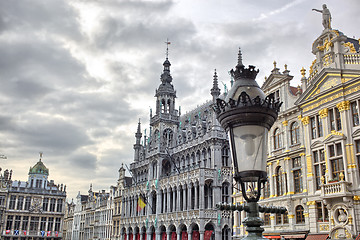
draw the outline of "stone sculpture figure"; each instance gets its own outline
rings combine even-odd
[[[324,29],[331,29],[331,15],[329,10],[326,5],[327,4],[323,4],[323,8],[322,10],[314,9],[311,10],[322,13],[322,19],[323,17],[322,23],[324,27]]]

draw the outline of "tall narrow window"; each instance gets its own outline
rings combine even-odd
[[[323,135],[323,130],[322,121],[319,115],[317,115],[316,118],[317,123],[317,127],[318,137],[322,137]]]
[[[279,149],[281,146],[281,137],[280,133],[281,135],[279,128],[276,128],[274,131],[273,139],[274,143],[274,149]]]
[[[222,185],[222,202],[224,203],[228,203],[229,201],[229,184],[228,182],[224,182]]]
[[[56,211],[55,210],[56,199],[51,199],[50,202],[50,207],[49,211],[52,212]]]
[[[341,118],[339,110],[336,108],[335,109],[335,119],[336,123],[337,131],[340,131],[342,128],[341,122]]]
[[[30,220],[30,231],[36,231],[38,230],[39,222],[39,217],[31,217]]]
[[[25,198],[25,201],[24,210],[29,210],[31,202],[31,197],[29,196]]]
[[[321,202],[316,202],[317,217],[317,221],[320,222],[328,222],[329,220],[329,216],[327,207]]]
[[[57,212],[62,212],[63,200],[62,199],[58,199],[57,202]]]
[[[50,217],[49,216],[48,221],[47,231],[53,231],[54,217]]]
[[[301,193],[303,188],[302,187],[302,179],[301,162],[301,157],[296,157],[292,159],[293,165],[293,169],[292,169],[294,181],[294,192],[297,193]]]
[[[22,210],[24,201],[24,196],[18,196],[17,207],[16,209],[18,210]]]
[[[61,218],[56,218],[55,221],[55,226],[54,231],[60,231]]]
[[[329,119],[329,124],[331,132],[333,130],[335,130],[335,120],[334,111],[335,110],[331,109],[328,111]]]
[[[291,143],[292,145],[296,144],[300,142],[299,139],[299,124],[297,122],[293,122],[290,127]]]
[[[8,215],[7,218],[6,226],[6,230],[11,230],[13,225],[13,217],[15,216],[11,215]]]
[[[40,231],[45,231],[46,229],[46,217],[41,217],[40,227]]]
[[[270,213],[264,213],[264,225],[267,226],[271,224]]]
[[[284,193],[284,186],[283,175],[283,171],[281,167],[278,167],[276,170],[275,178],[276,182],[276,192],[277,196],[282,196]]]
[[[322,182],[322,177],[325,177],[326,166],[325,159],[325,154],[323,149],[319,150],[313,151],[313,155],[314,165],[315,175],[316,189],[319,190],[321,186]]]
[[[29,216],[23,216],[22,226],[22,230],[27,230],[28,226]]]
[[[16,196],[15,195],[12,195],[10,196],[9,209],[15,209]]]
[[[300,205],[298,205],[295,210],[296,216],[296,223],[298,224],[305,223],[304,210],[304,208]]]
[[[14,226],[14,230],[19,230],[20,229],[21,217],[22,216],[15,216]]]
[[[222,165],[225,166],[229,166],[229,148],[226,146],[222,148]]]
[[[43,211],[48,211],[49,198],[44,198],[43,201]]]
[[[357,160],[358,168],[360,174],[360,140],[356,140],[355,143],[356,156]]]
[[[329,159],[331,164],[332,170],[332,175],[333,179],[341,180],[340,179],[340,173],[344,174],[344,169],[342,153],[342,147],[341,143],[339,143],[335,144],[329,145]]]
[[[311,135],[312,139],[318,138],[317,137],[317,133],[316,129],[317,131],[315,117],[311,117],[310,119],[311,129]]]
[[[351,108],[352,118],[353,126],[358,126],[359,124],[359,115],[357,102],[352,102],[351,104]]]

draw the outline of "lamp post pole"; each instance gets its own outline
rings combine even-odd
[[[286,209],[282,207],[278,208],[274,207],[265,207],[259,206],[258,202],[260,198],[262,187],[267,180],[266,163],[268,132],[276,120],[282,103],[274,99],[274,93],[266,96],[255,81],[256,76],[259,70],[255,70],[255,66],[250,65],[247,69],[243,64],[241,51],[239,49],[238,63],[234,70],[230,71],[231,76],[236,80],[224,99],[218,98],[214,108],[219,122],[228,134],[230,142],[234,172],[234,178],[241,186],[241,191],[246,203],[244,206],[238,205],[233,206],[225,204],[217,204],[218,209],[236,211],[234,210],[246,211],[247,216],[243,222],[246,227],[248,234],[243,240],[247,240],[264,239],[261,233],[265,230],[261,227],[263,221],[259,216],[259,212],[274,213],[285,213]]]

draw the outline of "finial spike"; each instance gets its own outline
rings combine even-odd
[[[43,152],[39,152],[40,158],[39,160],[41,161],[42,160]]]
[[[167,38],[166,42],[165,42],[167,46],[166,51],[166,59],[168,59],[169,51],[168,46],[172,43],[168,41],[170,40]]]
[[[274,66],[274,70],[276,68],[276,64],[277,64],[275,60],[274,60],[273,64]]]
[[[241,49],[239,46],[238,60],[238,66],[244,66],[242,62],[242,54]]]

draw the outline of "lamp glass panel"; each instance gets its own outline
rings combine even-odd
[[[241,126],[233,128],[233,136],[229,138],[235,142],[231,142],[232,150],[236,152],[237,159],[234,159],[235,171],[237,170],[239,172],[256,170],[259,171],[266,171],[267,138],[268,132],[266,127],[254,125],[249,125],[247,126]]]

